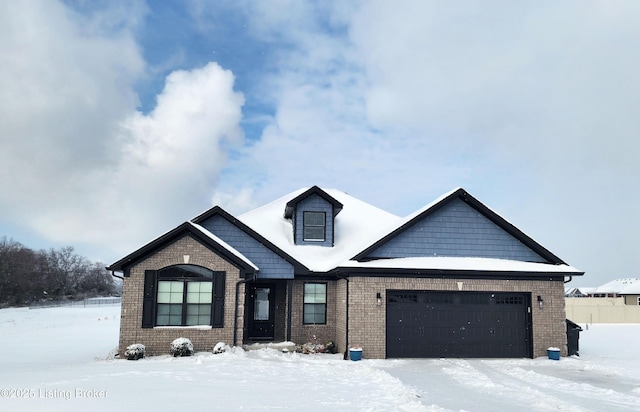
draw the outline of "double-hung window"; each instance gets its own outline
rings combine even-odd
[[[326,212],[305,211],[303,214],[303,241],[325,241],[326,238],[325,233]]]
[[[306,283],[304,286],[304,303],[303,324],[326,324],[327,296],[327,283]]]

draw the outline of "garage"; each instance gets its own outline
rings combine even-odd
[[[386,310],[386,358],[511,358],[532,357],[531,298],[530,293],[491,292],[412,291],[388,290]]]

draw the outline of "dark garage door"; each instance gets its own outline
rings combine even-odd
[[[447,357],[468,358],[501,357],[532,357],[531,333],[530,294],[521,293],[403,291],[387,291],[387,318],[386,348],[388,358]]]

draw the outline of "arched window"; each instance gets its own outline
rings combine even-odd
[[[200,266],[184,264],[165,267],[157,271],[145,271],[145,300],[152,297],[154,302],[148,301],[143,306],[143,327],[162,326],[190,326],[207,325],[221,327],[224,298],[224,272],[216,272]],[[148,311],[154,309],[153,314]],[[151,289],[155,288],[155,294]]]

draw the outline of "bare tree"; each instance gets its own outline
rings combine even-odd
[[[100,262],[92,262],[85,258],[76,254],[72,246],[36,252],[11,239],[4,237],[0,239],[0,306],[28,304],[33,301],[44,299],[76,299],[100,295],[107,296],[116,292],[116,284]]]
[[[36,275],[34,270],[36,266],[36,254],[32,251],[14,240],[4,237],[0,239],[0,304],[5,305],[9,305],[24,304],[32,301],[34,286],[37,282]]]

